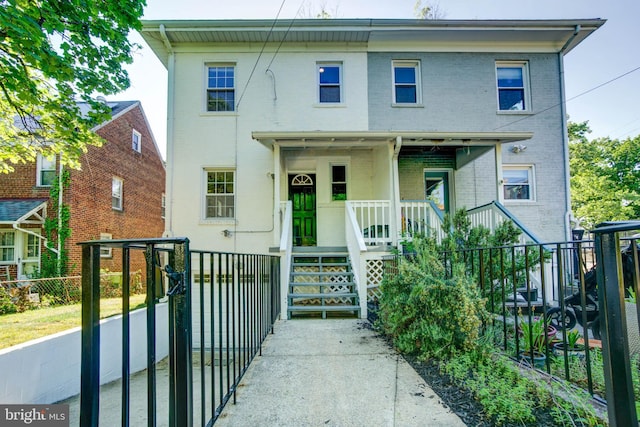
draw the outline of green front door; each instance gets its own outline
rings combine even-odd
[[[317,241],[316,226],[316,203],[315,174],[299,174],[289,176],[289,198],[292,202],[293,208],[293,242],[295,246],[315,246]]]

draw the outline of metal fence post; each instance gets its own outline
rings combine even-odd
[[[613,222],[600,224],[594,229],[597,272],[598,293],[602,336],[602,348],[604,367],[604,373],[609,422],[612,427],[633,426],[638,425],[633,389],[628,340],[626,330],[626,323],[624,301],[624,285],[622,279],[622,270],[620,248],[617,232],[640,229],[640,221],[629,221],[627,222]]]
[[[80,426],[85,427],[98,426],[99,420],[100,355],[100,245],[84,245],[82,249],[82,299],[81,366],[81,381]]]
[[[170,264],[172,268],[167,268],[170,281],[168,295],[169,296],[170,328],[173,332],[170,337],[169,349],[170,361],[170,375],[173,379],[169,393],[170,409],[169,417],[172,422],[172,427],[191,427],[193,418],[192,362],[191,285],[191,276],[189,242],[186,238],[184,243],[176,245]]]

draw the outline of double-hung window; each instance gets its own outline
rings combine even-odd
[[[536,200],[535,199],[533,166],[504,166],[503,169],[504,197],[505,201],[511,200],[530,201]]]
[[[516,62],[496,62],[497,93],[498,99],[498,111],[530,111],[529,81],[528,68],[527,63],[522,61]]]
[[[15,261],[15,231],[0,231],[0,262],[11,262]]]
[[[333,201],[345,201],[347,198],[347,188],[346,165],[332,165],[331,170],[332,175],[331,180],[331,192]]]
[[[112,181],[112,209],[117,210],[123,211],[123,183],[122,179],[113,176]]]
[[[26,240],[23,251],[24,253],[23,255],[25,259],[35,259],[39,258],[40,252],[40,236],[32,234],[26,234]]]
[[[207,66],[207,76],[206,105],[207,111],[212,112],[235,111],[235,66],[227,64],[225,65],[211,65]]]
[[[141,151],[142,137],[140,133],[134,129],[133,131],[132,129],[132,149],[137,152],[140,153]]]
[[[56,160],[55,156],[47,157],[41,156],[43,155],[38,155],[36,163],[37,163],[37,186],[52,186],[56,175]]]
[[[342,103],[342,65],[338,63],[318,63],[317,68],[318,72],[319,92],[319,103]]]
[[[419,61],[393,61],[392,64],[393,104],[414,105],[421,103],[420,72]]]
[[[205,200],[205,219],[231,219],[235,217],[235,171],[229,170],[205,170],[206,181]]]

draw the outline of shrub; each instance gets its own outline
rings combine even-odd
[[[8,291],[4,286],[0,286],[0,315],[14,313],[18,311],[15,305],[12,301]]]
[[[439,359],[473,349],[479,338],[480,330],[485,313],[483,300],[480,296],[477,288],[465,274],[463,268],[459,265],[454,266],[452,277],[445,278],[444,269],[434,242],[427,239],[414,239],[416,254],[411,260],[401,260],[396,276],[386,278],[381,286],[380,311],[380,325],[387,334],[391,336],[396,346],[401,352],[416,353],[423,359],[434,357]]]

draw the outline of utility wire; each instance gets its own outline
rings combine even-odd
[[[605,82],[587,90],[564,101],[564,105],[565,104],[577,98],[587,94],[600,88],[611,83],[628,75],[639,70],[640,70],[640,66],[633,69],[615,77]],[[550,110],[559,106],[563,104],[562,102],[556,104],[537,112],[522,118],[513,121],[504,125],[494,128],[494,131],[511,125],[530,118]]]
[[[276,16],[269,31],[256,61],[254,64],[253,68],[236,105],[236,110],[238,109],[241,102],[254,73],[257,67],[257,65],[262,55],[277,22],[280,14],[286,1],[287,0],[283,0]]]

